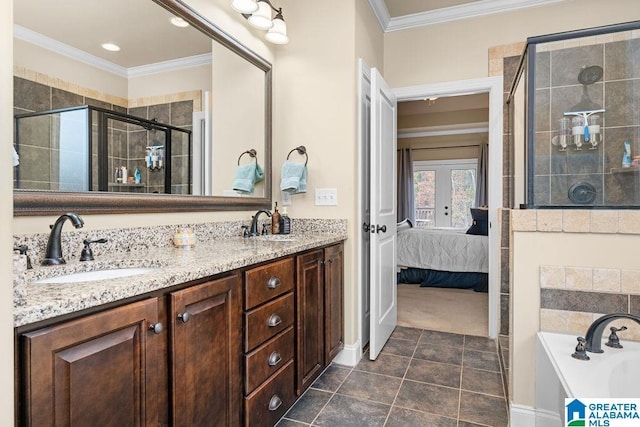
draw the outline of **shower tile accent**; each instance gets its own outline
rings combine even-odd
[[[548,289],[541,289],[541,308],[561,310],[585,312],[589,313],[602,312],[606,313],[615,312],[627,312],[629,299],[627,295],[623,295],[594,292]]]

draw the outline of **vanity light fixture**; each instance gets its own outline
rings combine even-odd
[[[282,8],[275,8],[272,4],[270,0],[233,0],[232,4],[232,8],[240,13],[248,20],[249,24],[256,28],[268,31],[265,37],[269,42],[276,44],[286,44],[289,40],[287,34],[286,24],[283,17]],[[276,13],[275,17],[271,18],[274,11]]]
[[[101,46],[103,49],[114,52],[120,51],[120,47],[117,45],[113,43],[103,43]]]
[[[182,28],[188,27],[189,25],[189,23],[183,19],[179,17],[172,17],[170,20],[171,24],[172,24],[175,26]]]

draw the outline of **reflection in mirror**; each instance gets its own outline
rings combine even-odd
[[[238,155],[247,150],[256,149],[258,165],[270,176],[270,65],[231,39],[179,1],[167,0],[111,0],[108,4],[73,0],[61,3],[42,0],[14,0],[14,81],[15,147],[19,157],[14,176],[16,212],[22,208],[38,213],[38,206],[24,206],[22,201],[53,198],[63,201],[69,192],[77,192],[73,203],[80,201],[84,192],[117,193],[155,193],[216,196],[193,199],[198,209],[257,205],[245,199],[256,199],[257,204],[268,204],[270,197],[270,177],[256,184],[251,192],[233,191]],[[146,211],[173,210],[139,195],[134,199],[136,207]],[[112,194],[97,205],[106,206],[105,211],[118,211],[118,195]],[[171,26],[170,19],[179,15],[192,24],[185,27]],[[100,45],[108,40],[122,48],[115,52],[102,49]],[[163,149],[164,157],[163,167],[156,166]]]

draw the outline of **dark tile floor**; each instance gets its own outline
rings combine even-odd
[[[508,427],[508,414],[496,342],[487,338],[402,327],[397,327],[375,362],[369,360],[367,352],[355,368],[332,364],[298,400],[279,423],[280,427],[311,425],[316,426],[377,426],[478,427],[483,426]]]

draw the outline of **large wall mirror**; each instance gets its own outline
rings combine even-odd
[[[110,0],[106,2],[71,0],[56,2],[45,0],[14,0],[14,147],[17,155],[14,168],[14,215],[55,214],[67,210],[89,213],[105,213],[240,210],[271,206],[271,64],[226,34],[180,0]],[[105,50],[103,43],[116,44],[120,50]]]

